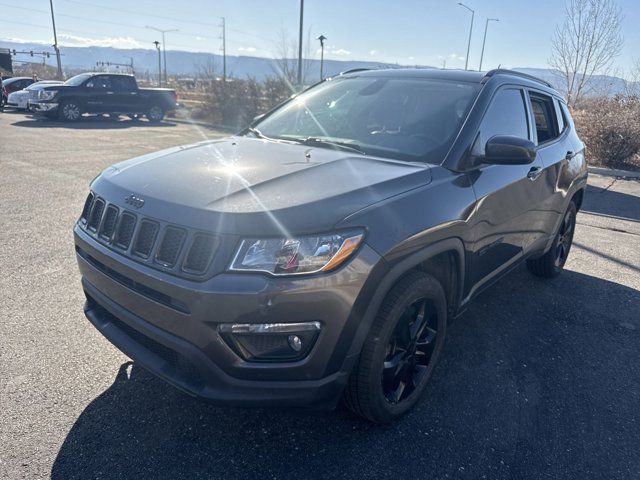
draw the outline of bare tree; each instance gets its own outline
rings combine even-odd
[[[615,58],[620,54],[623,44],[621,29],[622,13],[614,0],[568,0],[565,9],[565,19],[562,25],[557,27],[554,35],[550,65],[560,72],[568,104],[571,108],[581,101],[588,89],[589,82],[595,74],[606,73],[611,66]]]
[[[640,58],[634,60],[631,67],[625,83],[625,92],[627,96],[636,98],[640,97]]]
[[[273,66],[275,74],[289,84],[292,91],[295,91],[294,85],[297,83],[297,64],[298,48],[296,40],[288,36],[287,31],[282,27],[275,47],[274,60]],[[309,29],[303,50],[303,62],[302,66],[303,76],[303,84],[306,84],[311,69],[314,52],[311,42],[311,34]]]

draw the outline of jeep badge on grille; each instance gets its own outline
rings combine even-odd
[[[141,196],[134,194],[129,194],[125,199],[125,203],[126,203],[132,206],[137,209],[139,209],[144,205],[145,201]]]

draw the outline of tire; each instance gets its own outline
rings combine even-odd
[[[345,405],[358,415],[375,423],[389,423],[408,412],[417,402],[430,378],[444,344],[447,318],[446,296],[440,283],[431,275],[416,271],[407,275],[398,282],[385,297],[363,346],[360,356],[351,374],[344,396]],[[418,323],[422,317],[423,323]],[[417,353],[411,355],[412,350]]]
[[[150,107],[146,115],[147,119],[152,122],[159,122],[163,120],[165,113],[161,107],[156,105]]]
[[[544,278],[553,278],[558,276],[562,271],[568,257],[570,251],[575,230],[577,208],[572,199],[561,223],[558,231],[548,252],[539,258],[527,260],[527,267],[530,272],[535,275]]]
[[[74,101],[64,101],[59,105],[58,115],[60,119],[66,121],[71,122],[75,122],[80,120],[82,116],[82,111],[79,104]]]

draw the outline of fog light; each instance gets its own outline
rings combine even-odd
[[[302,348],[302,340],[296,335],[289,335],[288,340],[289,346],[298,353]]]
[[[221,335],[230,347],[244,359],[250,361],[286,361],[299,360],[308,354],[317,338],[322,325],[318,322],[304,322],[298,323],[248,324],[221,324],[217,327]]]

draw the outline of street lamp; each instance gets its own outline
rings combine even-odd
[[[327,38],[323,35],[321,35],[316,38],[320,41],[321,48],[321,52],[320,73],[320,79],[322,82],[323,78],[323,67],[324,47],[324,43]]]
[[[468,70],[468,66],[470,50],[470,47],[472,35],[474,20],[475,11],[466,5],[460,2],[458,4],[466,9],[471,12],[472,16],[471,17],[470,29],[469,32],[468,45],[465,64],[465,70]]]
[[[168,82],[167,75],[166,49],[166,45],[165,36],[166,33],[175,32],[179,29],[171,29],[165,30],[150,26],[145,26],[145,28],[151,29],[161,33],[162,35],[162,46],[163,50],[164,68],[164,79],[166,84]]]
[[[160,42],[158,41],[154,41],[153,43],[155,46],[157,50],[158,56],[158,86],[162,88],[162,76],[161,57]]]
[[[56,54],[57,68],[57,80],[63,80],[63,75],[61,63],[61,57],[57,39],[57,33],[56,28],[54,11],[53,0],[50,0],[50,6],[52,22],[54,39],[54,44],[52,45]]]
[[[304,5],[304,0],[300,0],[300,8],[299,31],[298,54],[297,76],[297,80],[298,88],[301,88],[303,82],[302,75],[302,53],[303,31]]]
[[[487,18],[486,21],[485,26],[484,35],[480,60],[479,71],[482,71],[483,58],[484,54],[488,25],[490,21],[500,22],[499,21],[499,19],[495,18]]]

